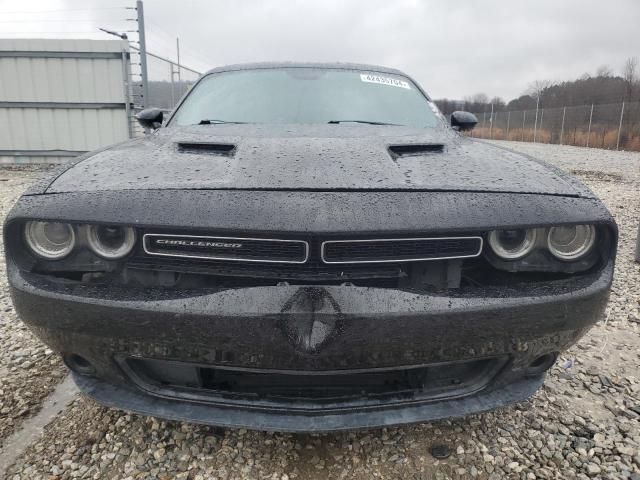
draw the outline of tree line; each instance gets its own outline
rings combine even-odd
[[[620,72],[616,74],[609,66],[605,65],[599,67],[594,75],[586,73],[579,78],[572,81],[555,82],[548,80],[537,80],[531,83],[525,92],[520,96],[507,102],[499,96],[490,97],[484,93],[480,93],[458,100],[444,98],[433,100],[445,115],[457,110],[464,110],[474,112],[481,112],[490,111],[493,104],[493,111],[513,111],[535,109],[536,105],[547,108],[595,104],[618,103],[625,101],[640,101],[640,66],[638,57],[630,57],[623,65]]]

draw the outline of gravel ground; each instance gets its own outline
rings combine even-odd
[[[79,398],[47,427],[41,439],[30,447],[10,470],[9,479],[63,478],[180,479],[254,479],[396,478],[422,480],[437,478],[555,478],[572,479],[603,478],[640,480],[640,265],[633,262],[633,251],[640,214],[640,154],[577,148],[500,142],[515,149],[542,157],[578,175],[606,202],[620,226],[620,246],[612,295],[606,317],[577,345],[570,349],[550,372],[543,388],[531,399],[516,406],[463,419],[404,427],[322,435],[274,434],[241,430],[223,430],[179,422],[168,422],[103,408],[84,398]],[[3,367],[10,364],[15,344],[38,348],[33,338],[16,324],[13,314],[4,312],[2,327],[4,350],[0,353]],[[0,171],[0,178],[10,178],[8,199],[1,183],[3,213],[14,198],[32,179],[30,174]],[[51,372],[59,375],[59,363],[54,364],[43,348],[41,357],[32,358],[30,371],[39,383]],[[15,379],[11,394],[33,392],[19,383],[29,378],[13,371],[8,376]],[[447,445],[451,456],[438,461],[429,453],[433,445]],[[6,293],[0,292],[0,312],[7,308]]]
[[[516,150],[545,160],[563,169],[573,173],[589,183],[589,180],[600,181],[609,179],[615,181],[621,179],[628,181],[640,181],[640,153],[636,152],[613,151],[591,148],[515,142],[499,141],[493,141],[492,143]],[[600,193],[595,186],[596,192]]]
[[[49,394],[66,373],[62,364],[58,357],[31,334],[29,330],[17,319],[9,296],[4,261],[4,253],[1,239],[2,221],[17,198],[34,180],[39,174],[38,170],[32,168],[24,170],[11,170],[4,168],[0,170],[0,260],[0,314],[0,445],[24,420],[38,411],[44,398]]]

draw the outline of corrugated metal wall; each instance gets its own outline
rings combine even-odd
[[[112,41],[53,39],[0,39],[0,163],[32,163],[65,161],[72,156],[130,138],[131,133],[129,74],[129,54],[127,41]]]

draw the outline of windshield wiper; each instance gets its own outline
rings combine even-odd
[[[199,121],[198,125],[222,124],[243,124],[248,122],[230,121],[215,119],[204,119]]]
[[[330,124],[351,123],[360,123],[374,125],[393,125],[400,126],[400,124],[381,122],[362,120],[331,120],[326,123]]]

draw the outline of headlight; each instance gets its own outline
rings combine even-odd
[[[124,257],[131,251],[135,243],[135,233],[134,229],[130,227],[91,225],[88,229],[87,241],[90,247],[94,252],[102,257],[110,260]]]
[[[570,226],[550,227],[547,238],[547,245],[551,253],[557,258],[563,260],[574,260],[588,253],[595,241],[595,229],[593,225],[574,225]]]
[[[33,252],[39,256],[51,260],[55,260],[63,258],[70,253],[75,244],[75,234],[71,225],[64,223],[50,222],[28,221],[25,226],[25,238],[27,243]]]
[[[507,230],[497,230],[491,231],[488,238],[489,244],[496,255],[506,260],[515,260],[523,257],[532,251],[535,245],[537,234],[535,229],[509,229]]]

